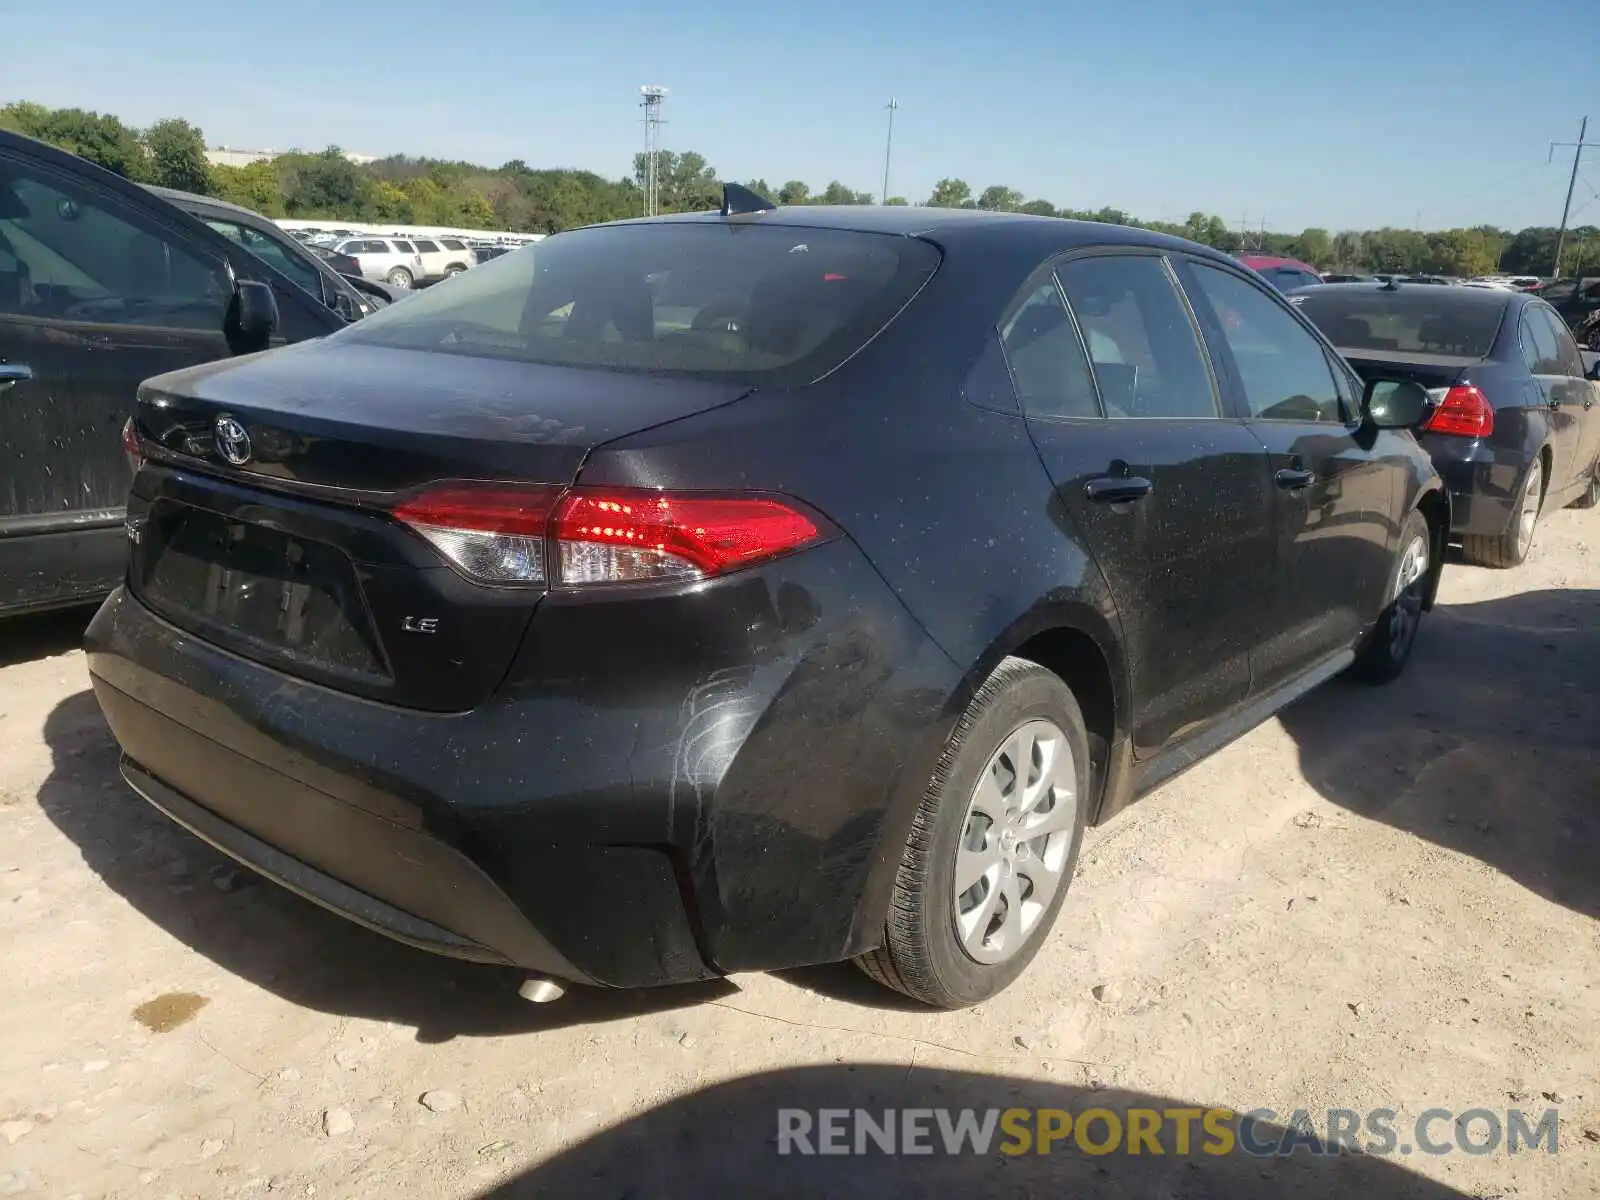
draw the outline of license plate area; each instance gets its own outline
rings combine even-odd
[[[389,683],[393,673],[378,639],[353,561],[337,547],[288,534],[278,529],[165,499],[153,505],[134,558],[137,593],[174,623],[246,656],[375,684]]]

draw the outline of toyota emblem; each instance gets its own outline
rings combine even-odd
[[[229,415],[221,415],[216,420],[214,430],[216,446],[223,459],[233,466],[242,466],[250,460],[252,452],[251,440],[247,431],[239,421]]]

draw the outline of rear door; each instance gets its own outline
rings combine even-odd
[[[444,276],[445,254],[436,242],[424,239],[417,239],[412,242],[419,256],[423,276],[431,280]]]
[[[1546,417],[1547,442],[1551,452],[1550,478],[1546,482],[1546,491],[1552,493],[1564,490],[1578,474],[1582,439],[1583,402],[1590,397],[1588,382],[1567,376],[1554,324],[1560,319],[1547,306],[1535,303],[1524,308],[1519,328],[1519,340],[1524,359],[1533,377],[1535,393],[1529,397],[1530,406],[1542,406]]]
[[[1143,758],[1209,724],[1249,695],[1249,647],[1263,612],[1272,572],[1271,516],[1263,449],[1241,422],[1223,417],[1212,376],[1191,319],[1165,260],[1158,254],[1118,252],[1075,256],[1035,278],[1002,323],[1002,339],[1032,435],[1051,477],[1067,523],[1085,540],[1107,580],[1125,630],[1133,682],[1136,753]]]
[[[1374,458],[1363,444],[1354,380],[1286,303],[1244,274],[1210,262],[1185,259],[1181,272],[1235,407],[1266,448],[1276,540],[1276,568],[1269,619],[1263,624],[1252,656],[1255,689],[1264,692],[1285,683],[1336,652],[1349,648],[1377,613],[1398,528],[1395,507],[1399,468]]]
[[[1576,448],[1569,477],[1564,483],[1577,491],[1584,488],[1594,473],[1596,461],[1600,456],[1600,385],[1586,379],[1583,360],[1576,343],[1565,324],[1555,312],[1540,306],[1534,306],[1534,314],[1548,320],[1556,347],[1556,356],[1564,381],[1561,390],[1563,408],[1570,407],[1577,426]]]

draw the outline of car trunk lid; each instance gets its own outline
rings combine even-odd
[[[136,427],[151,461],[139,474],[129,503],[130,587],[146,604],[199,637],[292,675],[378,700],[434,711],[464,711],[482,702],[503,677],[544,590],[541,586],[490,586],[468,579],[392,511],[398,500],[440,479],[488,480],[561,489],[573,483],[589,450],[606,441],[739,398],[749,385],[459,358],[426,352],[328,343],[176,372],[141,388]]]

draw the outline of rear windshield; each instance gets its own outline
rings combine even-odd
[[[1486,301],[1478,288],[1465,298],[1455,289],[1416,286],[1411,289],[1389,292],[1376,290],[1346,291],[1335,288],[1320,288],[1298,293],[1295,298],[1301,311],[1316,324],[1337,347],[1346,350],[1389,351],[1483,358],[1490,353],[1505,312],[1505,304]]]
[[[837,366],[880,331],[938,267],[939,252],[927,242],[896,236],[761,224],[671,222],[595,227],[553,236],[496,258],[442,288],[425,291],[336,335],[362,343],[546,364],[743,379],[774,384],[809,382]]]

